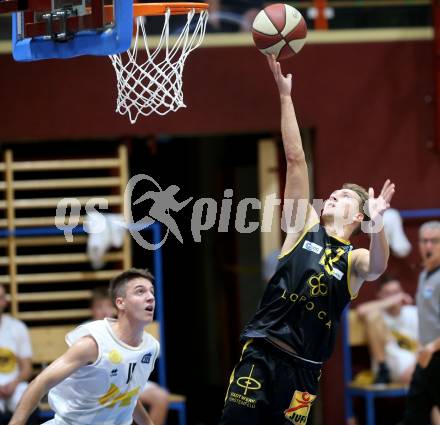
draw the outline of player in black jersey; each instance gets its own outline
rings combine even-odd
[[[293,206],[290,214],[289,227],[274,276],[270,280],[256,313],[247,325],[241,335],[244,346],[241,359],[232,372],[220,425],[268,425],[305,424],[312,404],[315,399],[322,366],[332,353],[337,330],[343,309],[357,294],[363,282],[375,280],[386,270],[389,253],[388,244],[380,225],[382,215],[389,206],[396,187],[390,181],[386,181],[379,196],[375,199],[372,187],[368,193],[359,185],[347,184],[333,192],[325,203],[321,216],[323,225],[319,225],[319,216],[309,202],[309,186],[307,166],[291,96],[292,77],[283,75],[279,64],[274,57],[268,57],[268,61],[278,87],[281,103],[281,128],[287,168],[284,204]],[[371,233],[369,249],[353,249],[349,241],[350,237],[367,217],[375,224]],[[306,207],[301,217],[301,206],[305,203]]]

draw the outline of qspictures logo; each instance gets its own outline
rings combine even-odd
[[[209,197],[196,199],[183,196],[178,185],[171,185],[164,190],[154,178],[145,174],[139,174],[132,177],[127,184],[124,195],[123,216],[115,223],[120,227],[126,229],[140,246],[149,250],[156,250],[164,244],[170,234],[183,245],[184,240],[179,226],[185,218],[190,216],[190,222],[185,224],[185,228],[190,227],[193,241],[200,244],[203,232],[216,228],[219,233],[229,232],[234,227],[238,233],[247,234],[255,232],[270,233],[274,224],[287,233],[300,233],[305,229],[310,203],[308,199],[280,199],[274,194],[269,194],[262,200],[253,198],[233,199],[234,193],[232,189],[225,189],[221,201]],[[108,223],[104,212],[109,210],[108,199],[101,197],[92,197],[85,203],[76,198],[64,198],[58,201],[55,218],[55,226],[63,232],[67,242],[73,242],[73,232],[79,224],[84,208],[86,215],[84,231],[89,234],[104,232]],[[164,230],[162,240],[154,242],[147,240],[144,230],[155,222],[160,223]],[[370,233],[379,232],[384,225],[380,215],[376,221],[362,221],[361,226],[362,231]],[[358,212],[358,206],[353,204],[334,224],[338,229],[351,222],[351,217]],[[319,216],[326,202],[321,199],[314,199],[311,204]],[[140,197],[134,199],[134,190],[139,183],[149,186]],[[133,205],[145,213],[141,220],[135,220],[132,211]],[[318,254],[323,248],[310,243],[304,248]],[[255,216],[256,211],[261,216],[259,221],[251,220],[250,215]],[[191,213],[179,216],[183,209],[192,209]],[[280,221],[274,220],[275,214],[281,217]],[[331,268],[331,263],[325,266]]]

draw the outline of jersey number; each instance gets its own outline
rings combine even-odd
[[[128,384],[131,380],[137,363],[129,363],[128,374],[126,384]]]
[[[333,265],[338,262],[345,251],[341,248],[337,248],[336,252],[334,253],[333,253],[331,249],[327,248],[326,248],[324,253],[322,257],[321,258],[319,263],[324,266],[324,268],[329,275],[333,275]],[[333,254],[335,254],[332,258],[331,255]]]

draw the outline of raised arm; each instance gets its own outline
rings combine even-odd
[[[313,208],[309,205],[310,190],[309,185],[308,170],[294,107],[291,96],[292,80],[292,74],[284,76],[282,72],[280,63],[276,61],[273,56],[268,56],[268,62],[279,91],[281,106],[281,130],[285,155],[287,164],[286,171],[286,181],[284,195],[285,212],[291,207],[291,212],[286,219],[287,228],[291,228],[288,233],[282,249],[282,253],[289,251],[309,224],[318,221],[318,217]],[[298,210],[300,213],[297,217]]]
[[[25,425],[31,413],[35,410],[43,396],[53,387],[65,379],[81,367],[94,362],[98,356],[98,348],[95,341],[92,337],[87,336],[82,338],[71,347],[61,356],[39,374],[30,384],[23,396],[9,424],[10,425]]]
[[[364,281],[372,281],[377,279],[383,274],[387,267],[389,255],[389,247],[382,224],[379,228],[370,233],[370,245],[369,250],[363,249],[354,250],[352,256],[353,266],[352,291],[356,294]],[[395,191],[395,185],[387,180],[384,185],[380,194],[377,198],[374,198],[374,190],[370,187],[368,205],[370,217],[373,223],[382,223],[383,213],[390,207],[390,203]]]

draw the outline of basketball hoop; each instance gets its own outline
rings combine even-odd
[[[171,111],[175,111],[186,106],[183,100],[183,85],[182,78],[185,61],[189,54],[203,42],[208,17],[207,4],[203,3],[133,3],[133,15],[136,20],[134,28],[134,40],[131,48],[124,53],[109,55],[116,73],[118,93],[116,111],[122,115],[128,114],[131,124],[135,123],[140,115],[147,116],[153,113],[164,115]],[[164,15],[164,25],[157,44],[154,49],[150,47],[147,31],[147,17]],[[186,15],[186,21],[178,36],[170,36],[170,19],[171,15]],[[111,6],[106,6],[105,13],[113,13]]]

